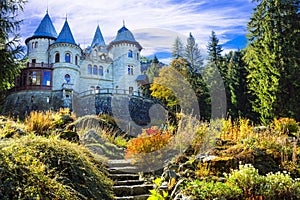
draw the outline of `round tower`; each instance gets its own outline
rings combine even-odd
[[[49,15],[48,12],[47,12],[36,30],[33,35],[25,40],[25,41],[27,48],[27,54],[29,62],[30,63],[27,63],[28,67],[43,67],[50,64],[48,50],[49,46],[54,43],[57,37],[57,33]]]
[[[51,45],[49,49],[50,55],[50,62],[53,63],[53,89],[54,91],[66,89],[71,90],[76,90],[77,85],[77,81],[79,78],[80,71],[79,60],[80,62],[81,49],[76,43],[73,36],[71,31],[67,20],[66,20],[62,29],[60,33],[55,42]]]
[[[118,30],[116,38],[107,47],[109,55],[113,60],[113,81],[115,89],[122,89],[127,90],[131,93],[138,90],[138,88],[136,80],[137,76],[141,74],[140,65],[140,52],[142,49],[141,45],[136,41],[131,31],[124,26]]]

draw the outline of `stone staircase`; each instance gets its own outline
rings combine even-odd
[[[114,160],[109,160],[107,165],[107,169],[110,175],[110,177],[114,182],[113,190],[115,194],[115,199],[118,200],[146,200],[149,196],[149,189],[153,189],[153,185],[145,183],[145,181],[141,179],[140,175],[137,173],[137,169],[132,165],[131,166],[130,161],[122,159],[118,159]]]

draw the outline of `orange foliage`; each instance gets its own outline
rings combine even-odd
[[[148,153],[156,151],[161,149],[166,145],[168,144],[171,138],[171,135],[169,131],[161,131],[163,130],[156,128],[158,127],[151,127],[153,128],[145,129],[143,130],[142,134],[141,134],[136,138],[131,139],[128,143],[128,144],[125,157],[128,159],[128,158],[132,158],[139,154],[144,153]]]

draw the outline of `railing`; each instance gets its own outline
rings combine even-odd
[[[67,83],[63,83],[62,85],[62,89],[70,90],[74,90],[73,89],[74,84]]]
[[[122,89],[104,88],[100,88],[102,89],[93,89],[82,92],[78,94],[78,96],[83,97],[83,96],[96,95],[104,95],[108,94],[115,95],[125,95],[138,97],[150,99],[154,99],[153,98],[152,96],[143,94],[143,92],[139,91],[134,91]]]
[[[41,62],[43,63],[27,63],[27,68],[53,68],[53,64],[49,64],[45,63]]]

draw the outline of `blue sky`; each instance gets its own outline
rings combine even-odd
[[[63,25],[66,15],[76,42],[83,48],[91,44],[97,25],[99,25],[103,35],[107,44],[114,39],[118,30],[122,27],[124,19],[126,27],[132,31],[137,39],[143,47],[142,55],[151,56],[158,52],[163,52],[159,58],[163,61],[168,62],[167,53],[171,51],[175,37],[179,36],[184,42],[191,31],[205,56],[206,52],[206,46],[212,30],[216,32],[221,44],[231,44],[229,45],[224,45],[225,52],[240,46],[235,47],[235,41],[241,41],[242,36],[246,34],[246,25],[250,18],[252,11],[255,6],[250,0],[232,0],[228,1],[220,0],[187,0],[185,1],[177,0],[86,0],[29,0],[25,6],[24,11],[20,16],[24,21],[21,27],[21,31],[22,41],[31,36],[44,16],[47,9],[57,31],[59,33]]]

